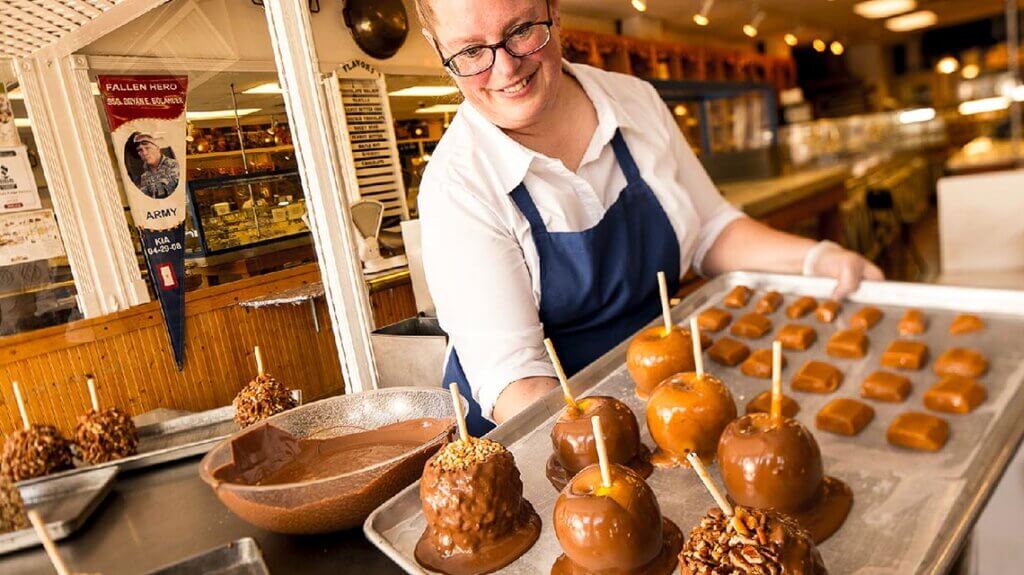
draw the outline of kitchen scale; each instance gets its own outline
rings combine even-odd
[[[373,273],[407,265],[408,261],[405,255],[399,255],[385,258],[381,255],[379,238],[385,208],[381,202],[370,200],[361,200],[352,204],[350,209],[353,222],[358,232],[357,237],[359,253],[365,273]]]

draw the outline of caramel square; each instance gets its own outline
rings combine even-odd
[[[723,303],[725,306],[733,308],[741,308],[746,306],[748,302],[752,292],[747,286],[739,285],[733,288],[724,298]]]
[[[805,363],[794,377],[791,383],[792,389],[812,393],[831,393],[837,389],[843,378],[843,374],[835,367],[825,362],[810,360]]]
[[[816,310],[816,316],[818,320],[824,323],[831,323],[837,318],[841,310],[841,305],[838,301],[832,300],[828,300],[819,304]]]
[[[981,353],[967,348],[949,348],[936,359],[934,366],[935,373],[941,376],[950,375],[957,375],[970,378],[979,378],[988,371],[988,361]]]
[[[771,314],[779,308],[783,301],[783,297],[778,291],[769,291],[756,303],[755,310],[757,313],[766,314]]]
[[[912,386],[910,380],[904,376],[882,371],[876,371],[867,377],[861,387],[861,397],[884,402],[895,403],[903,402],[908,397],[912,390]]]
[[[698,316],[698,323],[701,331],[718,332],[725,328],[732,320],[732,314],[719,308],[712,307],[701,312]]]
[[[753,339],[762,337],[770,331],[772,327],[772,322],[765,316],[755,313],[750,313],[745,315],[735,322],[730,329],[731,334],[738,337]]]
[[[862,358],[867,354],[868,340],[865,334],[860,329],[850,329],[836,332],[830,338],[826,346],[826,353],[831,356],[844,359],[857,359]]]
[[[772,349],[757,349],[741,364],[741,372],[747,376],[761,378],[770,379],[772,375]],[[784,370],[787,364],[786,356],[782,354],[781,361],[781,366]]]
[[[984,321],[976,315],[972,314],[960,314],[951,323],[949,330],[950,335],[960,335],[982,330],[985,326]]]
[[[785,349],[804,351],[811,347],[816,340],[817,336],[815,330],[809,326],[798,324],[787,324],[781,328],[776,337]]]
[[[854,436],[858,434],[873,420],[875,413],[873,408],[866,404],[855,399],[845,398],[834,398],[825,405],[816,415],[815,424],[818,429],[839,435]]]
[[[878,323],[882,318],[883,314],[881,310],[872,306],[867,306],[857,311],[850,319],[850,325],[852,328],[865,330],[869,329]]]
[[[817,303],[814,298],[807,296],[800,297],[787,307],[786,314],[790,319],[798,319],[806,315],[812,311],[817,307]]]
[[[919,335],[925,333],[927,326],[927,321],[922,312],[916,309],[908,309],[898,323],[898,330],[899,334],[904,336],[913,335]]]
[[[918,370],[922,368],[926,362],[928,357],[928,348],[924,343],[916,341],[900,340],[895,340],[890,344],[881,357],[881,365],[885,367],[900,369]]]
[[[749,356],[750,352],[749,348],[744,344],[734,339],[727,337],[722,337],[708,349],[708,354],[710,358],[719,364],[732,367],[738,365]]]
[[[943,447],[948,439],[949,431],[948,423],[942,418],[919,412],[904,412],[896,417],[887,430],[887,439],[890,444],[916,450],[937,451]]]
[[[770,413],[771,405],[771,391],[769,390],[761,393],[756,396],[746,404],[746,414],[757,413]],[[789,396],[783,395],[782,400],[782,414],[784,417],[791,418],[796,416],[800,410],[799,404]]]
[[[963,414],[971,412],[987,398],[987,389],[972,379],[954,375],[944,377],[924,393],[924,406],[934,411]]]

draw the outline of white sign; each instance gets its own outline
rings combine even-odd
[[[49,209],[0,215],[0,267],[29,262],[49,259],[64,256],[64,251],[53,211]]]
[[[18,147],[0,148],[0,213],[5,213],[39,209],[41,205],[39,195],[26,146],[16,146]]]

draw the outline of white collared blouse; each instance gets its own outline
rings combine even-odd
[[[535,152],[512,140],[465,101],[435,150],[422,178],[419,197],[425,275],[441,326],[447,331],[485,418],[490,417],[496,399],[508,384],[526,377],[555,375],[543,344],[544,332],[538,313],[541,297],[539,257],[527,222],[509,195],[523,181],[550,232],[582,231],[597,225],[627,183],[616,161],[610,140],[619,128],[642,174],[664,209],[679,242],[680,270],[697,269],[723,228],[743,215],[723,199],[682,135],[664,101],[649,83],[631,76],[603,71],[589,66],[564,62],[564,69],[576,78],[596,108],[599,124],[575,174],[560,161]]]

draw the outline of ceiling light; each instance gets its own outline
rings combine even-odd
[[[799,41],[796,35],[791,33],[784,34],[784,42],[789,46],[794,47],[798,45]]]
[[[451,95],[458,92],[458,88],[451,86],[438,86],[422,85],[420,86],[414,86],[389,92],[388,96],[411,97],[439,97]]]
[[[936,71],[941,74],[947,75],[952,74],[959,70],[960,64],[956,57],[948,56],[939,60],[936,66]]]
[[[758,33],[758,29],[750,24],[745,24],[742,29],[744,34],[752,38],[756,37]]]
[[[1024,102],[1024,84],[1020,84],[1009,90],[1008,91],[1008,97],[1017,102]]]
[[[15,118],[14,123],[16,127],[21,128],[27,128],[31,127],[30,119],[24,118]]]
[[[961,115],[971,115],[1001,111],[1009,108],[1010,103],[1010,99],[1005,97],[993,97],[983,99],[967,101],[960,104],[958,110]]]
[[[977,78],[980,74],[980,67],[976,64],[968,64],[963,67],[961,71],[963,78],[970,80]]]
[[[853,11],[860,16],[870,19],[877,19],[886,18],[909,12],[917,8],[917,4],[916,0],[869,0],[860,2],[853,6]]]
[[[906,110],[899,113],[898,120],[901,124],[911,124],[932,121],[936,116],[936,110],[933,108],[921,108],[917,109]]]
[[[701,14],[694,14],[693,19],[694,23],[701,27],[708,26],[710,22],[708,18]]]
[[[837,56],[842,55],[845,51],[845,46],[841,42],[837,41],[833,41],[830,45],[830,49],[833,54]]]
[[[925,10],[891,18],[885,22],[886,28],[894,32],[903,32],[915,30],[928,27],[937,23],[938,19],[936,12]]]
[[[749,23],[743,25],[742,30],[745,35],[752,38],[756,37],[758,34],[760,25],[763,21],[765,17],[765,13],[759,10],[753,17]]]
[[[674,115],[682,117],[687,115],[687,111],[686,107],[682,104],[677,104],[673,109]]]
[[[423,107],[415,110],[415,113],[420,114],[451,113],[454,113],[458,111],[459,104],[438,104],[427,107]]]
[[[818,52],[824,52],[827,47],[826,43],[820,38],[814,39],[812,44],[814,49]]]
[[[223,119],[230,119],[234,118],[236,114],[241,117],[253,114],[262,110],[261,108],[241,108],[236,110],[232,109],[205,111],[186,111],[186,117],[188,121],[201,121]]]
[[[276,82],[266,82],[268,83],[263,83],[248,89],[241,92],[244,94],[282,94],[283,91],[280,85]]]
[[[710,25],[710,12],[714,4],[714,0],[703,0],[700,10],[693,17],[694,23],[702,27]]]
[[[631,0],[631,6],[639,12],[645,12],[647,9],[646,1],[642,0]]]

